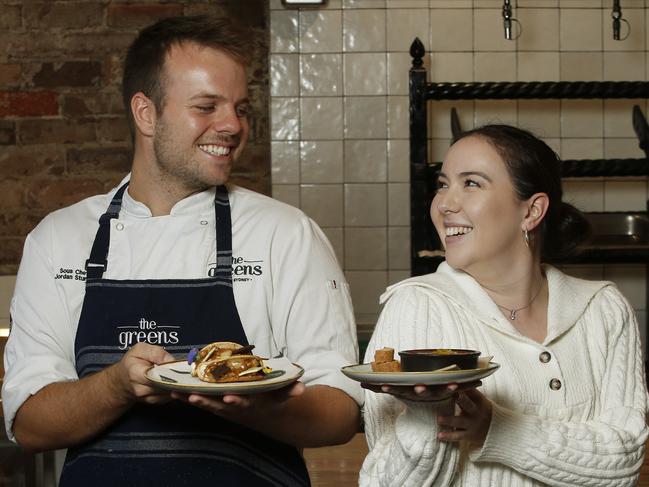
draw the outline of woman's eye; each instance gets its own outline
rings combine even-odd
[[[448,186],[449,185],[445,182],[441,181],[437,181],[435,188],[438,191],[442,189],[446,189]]]
[[[477,181],[469,179],[468,178],[465,182],[465,186],[470,187],[480,187],[480,185]]]

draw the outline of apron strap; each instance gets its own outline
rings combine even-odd
[[[110,234],[110,223],[111,219],[118,218],[122,203],[122,197],[129,183],[127,182],[120,187],[113,197],[107,210],[99,219],[99,226],[94,240],[89,259],[87,259],[85,266],[87,274],[87,279],[100,279],[107,268],[107,257],[109,248]]]
[[[217,253],[216,258],[217,264],[215,277],[232,282],[232,230],[230,208],[228,195],[228,191],[225,185],[220,185],[216,187],[215,196],[216,245]]]
[[[216,187],[215,196],[216,237],[217,259],[216,277],[232,282],[232,232],[229,200],[227,186],[221,185]],[[110,240],[110,219],[118,218],[122,203],[122,197],[128,185],[127,181],[115,194],[107,210],[99,219],[99,226],[93,244],[89,258],[86,262],[87,279],[101,279],[107,267],[107,258]]]

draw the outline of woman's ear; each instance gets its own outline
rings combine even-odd
[[[523,230],[531,231],[539,225],[543,219],[549,207],[549,196],[545,193],[536,193],[529,198],[526,203],[527,213],[523,221]]]
[[[136,131],[147,137],[153,136],[155,130],[156,114],[155,103],[140,91],[131,97],[131,109],[133,116]]]

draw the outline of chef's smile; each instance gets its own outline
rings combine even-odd
[[[223,157],[229,156],[232,150],[232,147],[228,146],[213,144],[199,144],[198,146],[200,150],[212,156],[216,156]]]

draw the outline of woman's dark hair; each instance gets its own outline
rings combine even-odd
[[[590,237],[590,225],[582,213],[573,206],[562,201],[561,164],[559,157],[547,144],[529,132],[512,126],[495,124],[482,126],[463,133],[457,140],[472,136],[482,137],[494,147],[504,161],[513,183],[514,188],[520,200],[526,200],[536,193],[546,193],[549,198],[549,205],[544,219],[531,235],[540,247],[542,261],[552,261],[558,258],[577,254],[580,245]]]
[[[195,43],[201,46],[217,49],[228,54],[234,59],[244,65],[248,66],[251,47],[248,37],[241,28],[227,19],[204,16],[186,16],[165,18],[143,29],[128,49],[124,65],[122,84],[122,96],[132,133],[134,129],[134,122],[130,106],[131,99],[137,92],[142,92],[154,102],[156,110],[161,113],[164,106],[164,62],[170,47],[184,43]]]

